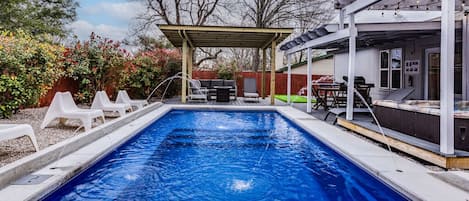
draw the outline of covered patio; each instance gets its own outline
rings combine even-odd
[[[270,49],[270,63],[271,69],[275,69],[276,63],[276,52],[277,44],[281,43],[286,38],[294,31],[290,28],[264,28],[242,27],[212,26],[198,26],[176,25],[158,25],[159,28],[171,43],[176,47],[182,47],[182,75],[183,79],[182,84],[181,102],[186,104],[187,88],[187,78],[192,79],[193,57],[193,53],[196,47],[205,48],[258,48],[262,50],[262,70],[261,95],[263,99],[266,97],[266,90],[265,81],[267,61],[267,49]],[[271,70],[270,93],[270,104],[274,106],[275,100],[275,70]]]
[[[459,167],[469,168],[468,153],[455,150],[455,95],[453,91],[458,87],[462,88],[461,100],[468,100],[468,50],[467,41],[469,34],[467,27],[468,19],[464,1],[455,0],[429,1],[367,0],[344,1],[336,0],[336,8],[340,9],[338,20],[338,24],[326,25],[307,32],[291,41],[284,44],[281,48],[289,59],[296,52],[306,50],[308,57],[308,77],[312,68],[311,56],[313,51],[319,49],[334,50],[339,53],[346,53],[347,59],[344,63],[347,67],[345,76],[355,77],[357,69],[369,61],[358,59],[357,51],[364,50],[368,48],[375,48],[379,50],[387,46],[392,46],[394,41],[400,41],[404,44],[418,40],[433,43],[437,37],[438,47],[439,70],[438,79],[438,124],[439,131],[438,144],[430,146],[424,145],[418,146],[418,142],[406,139],[397,143],[394,131],[388,131],[388,137],[382,137],[378,129],[374,128],[375,124],[370,125],[358,124],[353,112],[354,96],[347,96],[346,113],[345,119],[340,119],[338,123],[347,128],[399,149],[423,159],[427,160],[446,168]],[[441,17],[419,22],[374,23],[356,24],[355,17],[358,13],[365,10],[394,10],[395,14],[402,10],[413,11],[441,11]],[[461,44],[461,57],[462,81],[461,86],[455,86],[455,46],[457,42]],[[402,78],[396,88],[406,88],[409,80],[402,80],[403,78],[407,79],[411,73],[405,73],[400,71]],[[311,89],[312,81],[308,79],[308,100],[312,97]],[[347,79],[346,86],[355,86],[354,79]],[[354,87],[347,87],[347,94],[354,94]],[[403,56],[412,61],[413,57],[408,54]],[[311,107],[307,106],[306,111],[311,113]],[[425,97],[429,97],[427,91],[425,91]],[[382,87],[379,81],[377,86]],[[394,88],[387,84],[389,89]],[[461,117],[459,110],[457,116]],[[348,23],[344,22],[348,17]],[[376,135],[371,137],[370,133]],[[423,60],[422,65],[427,61]],[[290,81],[286,84],[291,85]]]

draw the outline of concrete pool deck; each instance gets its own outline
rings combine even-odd
[[[450,184],[435,176],[444,173],[432,171],[417,163],[413,162],[357,137],[344,130],[315,118],[308,114],[288,106],[239,106],[217,105],[172,105],[164,104],[160,106],[153,105],[137,113],[119,118],[108,124],[96,127],[89,132],[57,144],[4,167],[0,169],[0,179],[7,183],[5,187],[0,190],[0,200],[35,200],[49,193],[72,177],[97,161],[134,136],[144,128],[173,109],[243,110],[268,111],[276,111],[286,117],[330,147],[366,170],[376,177],[392,186],[414,200],[459,200],[464,201],[469,200],[469,192],[465,191]],[[29,174],[18,180],[14,179],[21,171],[5,171],[6,169],[20,167],[29,160],[27,168],[31,170]],[[77,141],[82,143],[88,141],[84,146],[66,146],[70,144],[76,144]],[[102,135],[98,139],[92,140],[88,139],[98,134]],[[460,172],[460,176],[467,177],[468,173]],[[44,158],[52,162],[45,165]],[[39,160],[35,164],[34,160]]]

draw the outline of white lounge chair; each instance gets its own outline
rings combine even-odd
[[[244,90],[243,88],[244,96],[244,101],[251,100],[253,100],[259,102],[259,95],[257,92],[257,86],[256,79],[254,78],[244,78]]]
[[[91,106],[91,109],[100,109],[104,111],[105,112],[118,112],[120,116],[124,116],[127,110],[128,110],[132,111],[132,107],[130,104],[124,103],[112,103],[107,95],[105,91],[98,91],[95,96],[93,102]]]
[[[29,137],[30,140],[34,147],[36,151],[39,151],[39,147],[33,130],[32,127],[28,124],[0,124],[0,141],[8,140],[17,138],[25,136]]]
[[[83,124],[85,131],[91,130],[92,124],[92,119],[101,117],[103,123],[105,122],[103,110],[84,109],[78,108],[74,101],[70,92],[57,92],[54,97],[50,106],[49,107],[42,124],[41,125],[41,129],[43,129],[52,121],[57,118],[62,118],[61,121],[62,124],[64,119],[79,119]]]
[[[119,90],[118,93],[116,100],[116,103],[124,103],[129,104],[134,107],[137,107],[137,109],[140,109],[147,105],[149,105],[148,104],[147,100],[136,100],[130,99],[129,95],[128,94],[125,90]]]

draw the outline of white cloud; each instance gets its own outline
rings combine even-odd
[[[91,32],[95,32],[97,35],[119,41],[124,39],[125,38],[128,31],[127,27],[118,27],[104,24],[94,25],[87,21],[83,20],[78,20],[69,25],[69,27],[73,32],[73,33],[77,35],[80,40],[84,40],[88,38],[91,33]]]
[[[116,3],[106,2],[102,2],[90,7],[83,8],[84,13],[93,15],[102,14],[110,16],[116,19],[121,20],[129,21],[133,18],[135,17],[141,12],[145,11],[145,7],[144,6],[141,2],[137,1],[134,1],[130,2],[120,2]]]

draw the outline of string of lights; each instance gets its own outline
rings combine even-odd
[[[441,0],[383,0],[373,5],[368,8],[370,10],[393,10],[397,13],[401,10],[419,10],[426,11],[437,10],[441,10]],[[466,5],[466,0],[456,0],[456,10],[463,10]],[[340,8],[343,7],[348,4],[345,4],[345,5],[339,3],[340,5],[336,6]]]

